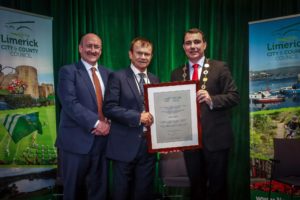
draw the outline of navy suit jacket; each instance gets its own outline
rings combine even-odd
[[[56,145],[57,147],[70,152],[81,154],[87,154],[92,147],[95,137],[101,138],[103,141],[103,149],[106,147],[107,137],[93,135],[91,132],[98,118],[97,101],[93,84],[85,67],[81,61],[77,63],[64,66],[60,69],[59,73],[58,88],[57,92],[62,108],[60,116],[60,121]],[[99,71],[105,87],[106,86],[110,71],[102,66],[98,65]]]
[[[108,86],[106,90],[104,103],[103,107],[103,111],[105,116],[112,120],[107,146],[107,157],[111,159],[125,162],[129,162],[133,160],[138,152],[139,146],[141,142],[141,138],[140,136],[143,132],[143,127],[140,123],[140,116],[143,110],[143,104],[133,72],[130,67],[123,70],[116,72],[110,74],[108,82]],[[151,83],[159,83],[159,79],[149,72],[147,75]]]
[[[208,105],[205,103],[200,104],[201,115],[202,133],[202,138],[204,147],[211,151],[216,151],[228,148],[230,147],[233,141],[233,135],[232,131],[230,118],[230,114],[229,109],[238,104],[239,100],[239,96],[236,85],[233,80],[227,64],[221,61],[209,60],[208,63],[210,67],[202,69],[202,72],[200,80],[200,88],[203,83],[204,71],[207,70],[208,71],[207,78],[206,89],[211,97],[213,104],[213,109],[210,109]],[[173,71],[171,77],[171,81],[183,81],[184,77],[188,80],[190,80],[189,72],[189,68],[188,64],[181,66]]]

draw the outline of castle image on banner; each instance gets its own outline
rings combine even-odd
[[[39,86],[37,75],[37,70],[35,67],[26,65],[19,65],[14,69],[16,73],[12,73],[4,75],[4,73],[0,71],[0,87],[3,88],[7,88],[13,80],[20,80],[26,84],[26,91],[25,89],[24,94],[29,95],[33,98],[35,99],[42,98],[42,97],[46,98],[49,94],[54,93],[54,88],[53,84],[49,84],[43,83]]]

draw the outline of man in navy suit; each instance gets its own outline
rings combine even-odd
[[[155,166],[156,154],[150,154],[147,150],[147,142],[145,136],[146,127],[150,126],[153,122],[153,116],[148,112],[144,112],[144,103],[143,86],[139,83],[158,83],[159,79],[146,70],[149,65],[152,58],[152,53],[153,47],[151,42],[144,38],[137,38],[132,41],[129,56],[131,63],[129,67],[123,70],[113,73],[109,76],[108,85],[105,95],[105,99],[103,107],[103,112],[111,121],[111,129],[108,141],[107,150],[107,157],[113,161],[113,200],[143,200],[152,199],[153,185],[155,174]]]
[[[207,45],[203,32],[195,28],[187,31],[184,36],[183,48],[188,59],[188,63],[175,69],[171,75],[171,81],[200,80],[200,89],[197,93],[197,100],[200,104],[200,120],[202,127],[202,135],[203,149],[185,151],[184,155],[191,184],[191,200],[224,200],[228,199],[227,194],[227,170],[229,150],[233,141],[233,135],[231,126],[229,109],[239,103],[239,96],[227,64],[221,61],[211,60],[205,57],[204,52]]]
[[[99,117],[103,114],[96,96],[103,95],[109,74],[108,70],[98,64],[97,62],[102,52],[102,41],[98,36],[92,33],[88,33],[82,37],[79,45],[79,49],[81,60],[77,63],[64,66],[60,69],[58,83],[58,96],[62,106],[60,117],[59,132],[57,137],[56,144],[60,152],[61,165],[64,190],[64,200],[73,200],[82,198],[87,199],[104,200],[107,198],[108,162],[105,155],[108,134],[110,129],[110,125],[108,119]],[[100,87],[97,87],[103,92],[96,91],[96,81]],[[86,194],[85,197],[80,196],[83,190]],[[93,80],[93,69],[96,75]]]

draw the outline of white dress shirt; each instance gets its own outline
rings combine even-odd
[[[191,63],[193,62],[189,61],[189,69],[190,75],[189,73],[190,79],[191,81],[192,79],[192,78],[194,70],[193,66],[194,64],[198,64],[199,65],[198,68],[198,80],[200,80],[201,75],[204,64],[205,58],[205,56],[204,56],[196,63]]]
[[[98,69],[98,65],[97,62],[95,66],[93,66],[91,65],[82,59],[81,60],[85,67],[87,71],[92,82],[93,82],[92,73],[92,72],[91,68],[94,67],[96,68],[96,71],[95,71],[100,83],[101,88],[102,92],[102,96],[104,97],[105,88],[104,85],[102,78]],[[94,82],[93,84],[93,85],[95,89]]]

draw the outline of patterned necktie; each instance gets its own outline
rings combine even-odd
[[[139,86],[141,95],[144,96],[144,89],[143,85],[145,84],[144,77],[145,79],[145,75],[146,74],[142,73],[137,74],[140,76]]]
[[[143,109],[144,110],[145,110],[144,99],[144,89],[143,85],[145,84],[144,77],[145,79],[145,75],[146,74],[142,73],[137,74],[140,76],[140,81],[138,82],[140,91],[141,98]]]
[[[198,69],[199,65],[198,64],[194,64],[193,67],[194,69],[192,77],[192,80],[198,80]]]
[[[103,100],[101,87],[100,82],[97,75],[96,74],[96,69],[97,68],[93,67],[90,69],[92,70],[92,74],[93,82],[95,87],[95,91],[97,100],[98,111],[98,115],[100,120],[103,121],[105,118],[103,114],[102,109]]]

